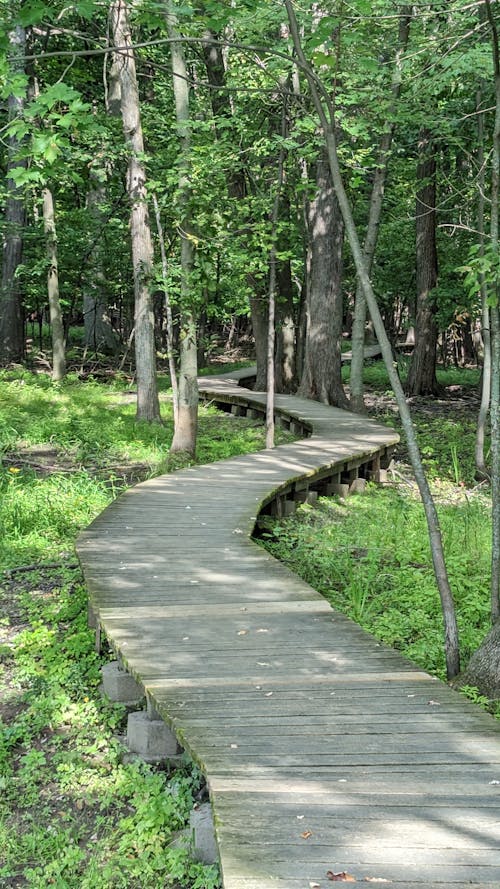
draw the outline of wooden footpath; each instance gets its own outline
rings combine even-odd
[[[359,416],[295,397],[277,396],[275,409],[280,422],[309,437],[276,449],[158,477],[130,489],[103,512],[81,536],[77,545],[94,613],[111,644],[159,712],[206,774],[215,820],[224,889],[327,889],[334,874],[405,889],[458,887],[500,889],[500,727],[496,721],[332,609],[323,598],[250,539],[259,510],[288,515],[296,503],[382,473],[397,439],[396,433]],[[202,396],[236,413],[262,414],[265,396],[237,386],[246,376],[244,371],[229,378],[204,378]]]

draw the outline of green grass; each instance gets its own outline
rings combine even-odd
[[[105,702],[98,692],[100,664],[86,620],[86,593],[79,570],[68,567],[75,559],[73,549],[76,535],[125,487],[130,469],[139,468],[142,477],[187,464],[185,458],[169,459],[168,450],[173,430],[171,403],[162,401],[163,426],[136,422],[133,398],[127,397],[126,379],[120,378],[107,385],[71,378],[56,386],[46,376],[15,372],[0,374],[0,596],[0,884],[69,889],[151,889],[174,886],[178,889],[214,889],[219,883],[217,869],[194,863],[177,834],[184,826],[202,778],[190,762],[173,773],[126,761],[116,735],[124,732],[125,708]],[[206,462],[265,447],[264,429],[254,422],[202,407],[197,460]],[[14,568],[56,562],[62,567],[7,573]],[[44,456],[52,471],[39,469]],[[292,436],[279,433],[283,441]]]
[[[378,489],[371,485],[368,496],[354,496],[344,501],[327,498],[320,499],[320,509],[301,508],[296,516],[272,525],[272,534],[266,541],[267,548],[325,596],[330,602],[387,644],[401,651],[421,667],[445,679],[442,620],[439,596],[435,584],[423,511],[419,502],[411,495],[395,489]],[[467,660],[489,630],[489,518],[487,506],[482,499],[474,498],[455,505],[440,505],[439,512],[450,577],[456,600],[463,658]]]
[[[438,367],[436,374],[438,382],[442,387],[458,386],[465,390],[478,387],[480,377],[480,370],[476,368],[467,369],[451,366],[447,368]],[[363,379],[365,384],[377,392],[392,392],[391,387],[384,363],[380,360],[371,360],[366,363],[363,372]],[[398,360],[398,368],[402,382],[406,380],[410,359],[406,356],[400,356]],[[348,382],[350,377],[350,364],[348,363],[342,366],[342,375],[344,382]]]
[[[172,406],[168,400],[161,404],[163,425],[136,421],[133,395],[118,389],[119,380],[108,386],[95,382],[70,379],[61,384],[54,384],[44,375],[3,373],[0,377],[0,454],[4,453],[4,461],[0,468],[0,570],[43,558],[50,561],[71,550],[78,531],[87,525],[127,484],[127,469],[138,464],[144,477],[188,465],[191,461],[184,456],[168,454],[173,432]],[[238,418],[209,406],[201,406],[200,411],[197,462],[204,463],[262,449],[265,445],[264,429],[256,421]],[[23,457],[29,465],[29,449],[40,445],[53,447],[55,455],[56,472],[44,477],[14,459],[20,448],[24,448]],[[290,440],[291,436],[278,430],[277,441]]]
[[[186,845],[175,845],[176,833],[185,826],[201,775],[189,764],[169,775],[138,762],[126,762],[116,735],[124,729],[125,708],[105,701],[98,692],[100,659],[94,651],[92,637],[86,626],[86,594],[76,571],[62,570],[51,574],[50,580],[42,573],[29,578],[16,604],[24,625],[1,650],[0,673],[4,705],[9,708],[10,718],[0,723],[0,885],[25,885],[42,889],[50,885],[90,889],[169,886],[214,889],[218,884],[217,870],[191,862]]]

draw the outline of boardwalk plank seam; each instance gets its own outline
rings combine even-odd
[[[359,881],[375,878],[400,887],[472,886],[481,889],[500,885],[500,728],[497,722],[335,611],[318,594],[249,539],[261,510],[284,515],[309,493],[331,493],[361,477],[377,477],[389,461],[398,435],[366,418],[300,398],[276,396],[277,421],[308,437],[279,448],[162,476],[136,486],[108,507],[80,536],[77,546],[95,618],[124,664],[144,688],[156,708],[206,774],[214,813],[224,889],[307,889],[331,885],[326,872],[349,872]],[[264,417],[265,395],[241,387],[251,374],[246,370],[200,381],[201,397],[235,413]]]

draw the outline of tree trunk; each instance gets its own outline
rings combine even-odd
[[[195,252],[190,205],[191,195],[190,179],[191,153],[189,98],[189,83],[182,44],[177,28],[177,20],[173,10],[170,6],[167,15],[168,36],[173,40],[171,44],[171,59],[177,124],[180,143],[178,167],[179,171],[178,194],[179,209],[182,222],[179,231],[181,242],[181,287],[178,396],[177,421],[171,446],[171,452],[185,451],[193,456],[195,452],[198,420],[197,347],[196,319],[193,309],[192,280]]]
[[[106,198],[104,159],[98,159],[91,167],[89,174],[89,189],[87,195],[86,206],[93,224],[92,229],[93,242],[87,260],[87,267],[83,291],[84,337],[85,346],[96,352],[101,352],[113,355],[118,352],[118,339],[111,325],[108,308],[102,239],[105,222],[101,208]]]
[[[24,333],[21,285],[16,273],[22,261],[23,243],[23,235],[25,224],[25,208],[23,191],[16,186],[11,174],[14,169],[25,166],[26,162],[18,159],[19,142],[15,136],[9,136],[8,141],[8,154],[5,187],[5,220],[0,297],[0,364],[22,361],[24,354]],[[13,74],[23,72],[26,39],[24,28],[17,26],[9,35],[9,47],[11,55],[10,67]],[[8,100],[8,118],[10,122],[23,113],[24,99],[11,95]]]
[[[394,121],[386,124],[380,143],[376,169],[374,175],[370,203],[367,229],[363,249],[367,273],[371,275],[378,237],[388,163],[395,127]],[[364,348],[366,337],[366,303],[363,290],[358,277],[356,288],[355,305],[352,332],[352,355],[350,375],[350,405],[352,410],[364,412],[363,382]],[[400,8],[399,29],[399,43],[392,81],[392,98],[389,117],[393,118],[400,95],[402,82],[402,59],[408,43],[412,13],[412,7],[407,5]]]
[[[119,69],[121,100],[121,111],[124,134],[129,153],[127,177],[127,190],[131,207],[130,224],[134,281],[135,311],[135,351],[137,382],[137,420],[161,422],[157,385],[153,303],[151,289],[151,279],[153,267],[153,249],[147,204],[146,175],[143,159],[144,148],[134,54],[128,19],[128,9],[125,0],[119,0],[110,7],[114,45],[128,48],[114,55]]]
[[[268,323],[268,302],[264,296],[252,295],[249,300],[250,304],[252,328],[255,342],[257,372],[255,382],[255,390],[261,392],[266,391],[267,387],[267,345]]]
[[[277,287],[278,291],[277,314],[276,368],[275,369],[276,391],[282,393],[291,393],[295,391],[296,383],[295,363],[296,357],[296,349],[295,322],[293,300],[293,287],[290,261],[280,262],[277,272]]]
[[[43,193],[43,214],[48,263],[47,283],[53,354],[53,361],[52,380],[57,381],[62,380],[66,374],[65,343],[63,321],[59,293],[57,239],[53,195],[49,188],[44,188]]]
[[[491,615],[493,623],[500,620],[500,320],[499,307],[500,289],[497,278],[494,304],[490,308],[491,334],[491,403],[490,407],[491,429],[491,476],[492,498],[492,551],[491,574]],[[491,31],[495,94],[495,116],[492,153],[491,208],[491,221],[490,238],[493,255],[498,264],[499,244],[500,176],[500,59],[498,30],[489,0],[485,0],[486,11]]]
[[[386,369],[396,398],[412,464],[425,511],[435,577],[440,596],[444,625],[446,665],[448,680],[460,673],[460,650],[454,602],[449,583],[443,549],[439,520],[423,466],[410,412],[393,358],[391,345],[387,336],[373,288],[365,267],[363,254],[349,201],[342,180],[336,143],[334,110],[326,90],[318,92],[319,84],[307,62],[302,46],[297,22],[291,0],[284,0],[291,28],[294,46],[300,66],[305,74],[324,133],[332,179],[342,213],[357,274],[362,283],[368,308],[381,349]],[[323,99],[328,109],[328,115],[322,101]]]
[[[343,304],[342,283],[344,226],[331,178],[327,156],[324,151],[317,162],[316,177],[317,190],[314,198],[306,204],[306,212],[308,239],[307,300],[306,307],[307,319],[304,364],[299,391],[299,395],[343,408],[348,407],[348,402],[343,389],[341,377],[341,343]]]
[[[477,687],[482,694],[493,700],[500,700],[500,620],[492,628],[480,646],[473,654],[465,671],[459,678],[459,686],[470,686]]]
[[[435,303],[432,291],[436,287],[438,275],[438,263],[436,241],[436,162],[430,132],[422,129],[419,142],[419,161],[417,169],[417,181],[420,183],[416,201],[416,274],[417,296],[415,344],[407,381],[407,392],[410,396],[427,395],[437,395],[439,391],[436,375],[436,365],[438,329],[435,318]]]
[[[175,363],[174,330],[172,307],[168,286],[168,267],[164,236],[159,205],[156,196],[153,194],[153,203],[155,214],[162,265],[162,270],[166,323],[166,332],[167,350],[170,379],[173,395],[174,429],[178,422],[178,407],[179,403],[178,386]]]
[[[482,479],[489,477],[486,465],[485,452],[485,439],[486,425],[490,404],[491,382],[491,350],[490,327],[490,313],[488,303],[488,288],[484,273],[480,274],[481,303],[482,365],[481,390],[481,400],[477,425],[475,449],[475,463],[478,477]],[[485,251],[485,227],[484,223],[485,195],[484,119],[484,114],[481,110],[481,91],[479,91],[476,100],[478,132],[478,149],[477,164],[479,169],[478,192],[478,221],[477,225],[480,239],[480,255],[484,257]]]

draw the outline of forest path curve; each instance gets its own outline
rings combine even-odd
[[[450,886],[492,889],[500,885],[500,725],[465,699],[363,631],[250,539],[259,509],[287,515],[294,503],[380,473],[398,439],[395,432],[360,416],[292,396],[276,396],[276,415],[284,425],[311,432],[308,438],[275,449],[157,477],[132,488],[107,508],[80,537],[77,546],[94,612],[109,641],[169,725],[206,774],[214,813],[224,889],[323,889],[346,873],[361,881],[389,883],[401,889]],[[237,413],[259,416],[265,410],[265,395],[241,388],[249,371],[199,381],[202,396]]]

